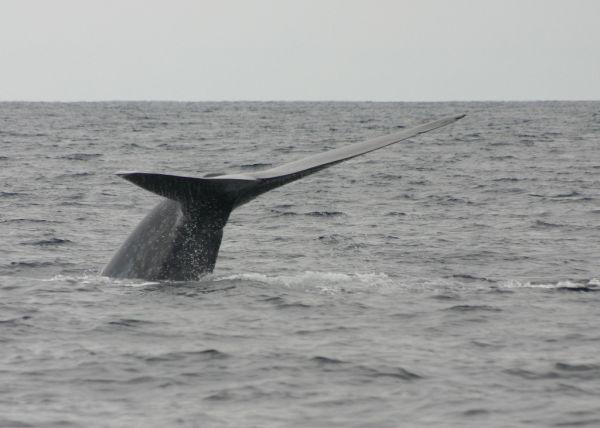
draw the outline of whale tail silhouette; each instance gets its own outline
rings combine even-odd
[[[385,136],[331,150],[266,170],[242,174],[223,174],[200,177],[191,177],[139,172],[121,172],[117,174],[123,178],[147,190],[180,203],[191,212],[199,210],[232,210],[265,192],[294,181],[344,161],[452,123],[465,116],[464,114],[438,120]]]
[[[149,279],[192,280],[213,270],[221,242],[223,230],[233,209],[252,200],[261,194],[341,162],[455,122],[465,115],[457,115],[438,120],[385,136],[331,150],[266,170],[242,174],[228,174],[193,177],[137,172],[120,172],[119,176],[143,188],[166,198],[140,224],[121,247],[102,272],[105,276]]]

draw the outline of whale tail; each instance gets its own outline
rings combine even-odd
[[[258,185],[258,180],[251,178],[246,179],[190,177],[151,173],[133,172],[120,172],[119,176],[149,191],[177,202],[180,204],[183,213],[194,219],[196,223],[202,223],[206,228],[215,229],[220,229],[224,227],[232,210],[238,205],[237,200],[240,196]]]
[[[139,172],[122,172],[117,174],[123,178],[147,190],[180,203],[190,212],[210,210],[229,211],[253,199],[261,194],[344,161],[450,124],[462,118],[464,114],[444,118],[385,136],[331,150],[266,170],[242,174],[225,174],[200,177],[191,177]]]
[[[140,224],[101,273],[106,276],[166,280],[192,280],[212,271],[216,262],[224,228],[233,209],[268,191],[344,161],[452,123],[465,116],[461,115],[438,120],[382,137],[328,151],[266,170],[242,174],[211,175],[202,177],[193,177],[137,172],[120,172],[119,176],[147,190],[166,198]]]

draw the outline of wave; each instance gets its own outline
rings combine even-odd
[[[582,363],[560,362],[561,361],[555,363],[552,367],[546,367],[546,370],[540,369],[536,370],[523,368],[517,368],[509,369],[505,371],[508,374],[530,380],[559,379],[587,380],[594,379],[598,379],[600,376],[600,365],[593,363]]]
[[[65,222],[61,221],[54,220],[40,219],[18,218],[16,218],[12,219],[0,220],[0,223],[23,223],[27,222],[36,223],[44,223],[61,224]]]
[[[41,279],[44,282],[63,282],[73,284],[98,284],[102,283],[107,284],[121,284],[137,286],[151,284],[157,284],[157,282],[153,282],[131,279],[126,280],[106,277],[92,272],[84,273],[78,275],[70,275],[58,274],[49,278]]]
[[[345,215],[345,213],[338,211],[314,211],[305,213],[303,214],[307,216],[322,217],[332,217]]]
[[[542,220],[536,220],[533,226],[535,228],[557,228],[564,227],[564,225],[560,224],[553,223],[541,221]]]
[[[0,192],[0,197],[15,197],[25,195],[24,193],[14,192],[9,192],[4,191]]]
[[[87,273],[79,275],[57,275],[40,281],[60,282],[85,288],[101,286],[161,288],[179,288],[191,291],[203,292],[222,291],[231,288],[261,285],[273,286],[325,294],[368,292],[386,293],[401,290],[428,292],[509,292],[529,289],[536,290],[551,290],[571,292],[600,292],[600,279],[547,281],[521,280],[516,279],[504,280],[495,280],[467,275],[457,275],[450,278],[442,278],[394,277],[382,272],[358,273],[304,271],[279,275],[251,272],[223,275],[209,274],[196,281],[172,282],[109,278],[101,276],[96,273]],[[480,310],[490,309],[485,307],[463,307],[459,305],[451,309],[457,311]],[[227,288],[223,287],[226,282]]]
[[[522,289],[526,288],[535,289],[551,289],[567,291],[600,291],[600,279],[593,278],[589,280],[574,281],[568,280],[553,282],[536,282],[515,280],[511,280],[500,282],[498,286],[505,289]]]
[[[222,281],[246,281],[292,288],[312,289],[326,293],[336,293],[342,291],[357,291],[374,287],[388,287],[394,284],[394,280],[384,273],[354,273],[320,272],[307,271],[294,274],[272,276],[260,273],[248,273],[236,274],[220,277],[214,277],[213,281],[217,282]]]
[[[99,153],[73,153],[71,154],[63,155],[59,157],[60,159],[71,160],[85,161],[89,160],[103,156],[103,154]]]
[[[446,309],[447,311],[462,312],[478,312],[482,311],[487,312],[499,312],[503,311],[500,308],[488,305],[456,305]]]
[[[51,239],[34,241],[23,242],[22,245],[43,246],[55,246],[72,243],[72,241],[67,239],[57,238],[49,238]]]
[[[337,211],[318,211],[304,212],[284,211],[273,207],[270,211],[275,214],[279,216],[295,216],[300,215],[314,217],[334,217],[343,216],[347,215],[343,212]]]
[[[273,165],[270,163],[254,163],[252,164],[244,164],[239,167],[243,170],[254,170],[271,167]]]

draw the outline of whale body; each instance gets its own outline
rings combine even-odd
[[[122,172],[117,174],[128,181],[165,198],[145,217],[122,245],[100,273],[105,276],[119,278],[133,278],[151,280],[186,281],[199,279],[202,275],[212,272],[215,266],[225,226],[232,211],[263,193],[349,159],[450,124],[460,119],[465,115],[457,115],[426,123],[416,127],[366,141],[345,146],[314,155],[267,170],[241,174],[212,174],[201,177],[191,177],[139,172]]]

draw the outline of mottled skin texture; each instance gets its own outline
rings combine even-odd
[[[192,280],[212,271],[215,265],[223,233],[223,227],[205,227],[201,219],[196,219],[182,210],[180,203],[166,198],[154,208],[140,223],[120,248],[101,274],[107,276],[121,278],[141,278],[151,280]]]
[[[138,278],[152,280],[193,280],[213,270],[222,238],[223,229],[237,200],[250,185],[257,186],[257,180],[223,180],[182,177],[155,174],[131,173],[121,176],[138,185],[168,198],[159,203],[141,222],[120,248],[101,273],[106,276],[121,278]]]

